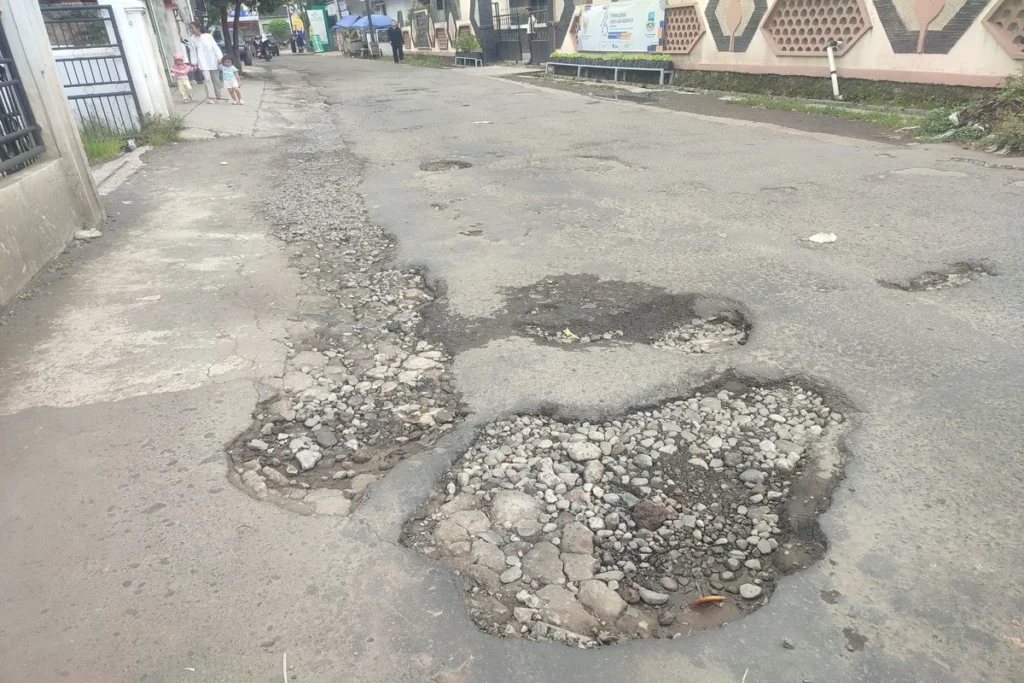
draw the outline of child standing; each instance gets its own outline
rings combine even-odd
[[[241,93],[239,76],[237,67],[233,66],[232,59],[228,56],[224,56],[222,60],[221,72],[223,85],[229,92],[233,104],[239,105],[244,104]]]
[[[171,69],[171,73],[177,84],[183,102],[192,102],[192,88],[189,75],[195,67],[184,62],[184,57],[180,54],[173,55],[174,63]]]

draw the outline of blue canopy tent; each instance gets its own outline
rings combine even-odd
[[[333,27],[335,29],[367,29],[368,25],[367,17],[361,16],[350,15],[341,18]],[[371,15],[370,20],[374,29],[388,28],[393,20],[385,15]]]
[[[372,25],[373,30],[386,28],[391,25],[392,19],[386,15],[371,15],[369,22],[366,16],[360,16],[350,15],[340,18],[338,22],[333,26],[333,29],[355,29],[369,34],[369,38],[367,41],[368,48],[364,49],[365,53],[371,56],[379,56],[379,49],[369,49],[380,47],[374,44],[373,33],[368,27]]]

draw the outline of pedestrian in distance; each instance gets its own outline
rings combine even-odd
[[[233,66],[233,61],[229,55],[222,58],[221,75],[223,85],[228,91],[233,104],[238,105],[244,104],[241,92],[239,73],[237,67]]]
[[[534,64],[532,45],[537,38],[536,31],[536,20],[530,8],[526,8],[525,10],[527,34],[527,45],[530,50],[530,61],[526,64]]]
[[[396,64],[404,60],[404,37],[401,29],[398,25],[397,21],[392,20],[390,26],[387,31],[387,36],[392,48],[394,61]]]
[[[189,40],[196,61],[195,65],[203,74],[207,92],[207,102],[214,103],[221,98],[219,75],[223,54],[212,35],[202,30],[198,22],[191,22],[190,27],[192,35]]]
[[[190,74],[196,68],[185,62],[183,55],[179,54],[173,54],[174,64],[171,68],[171,73],[176,83],[183,102],[190,102],[193,100],[192,93],[192,87],[190,79]]]

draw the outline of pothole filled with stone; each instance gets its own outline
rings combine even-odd
[[[227,448],[232,468],[229,478],[250,494],[305,514],[346,515],[365,497],[368,487],[400,461],[428,448],[454,427],[461,414],[459,398],[449,379],[451,354],[421,331],[422,316],[432,306],[436,296],[420,270],[394,266],[395,241],[370,219],[358,188],[365,167],[348,153],[337,127],[328,121],[316,121],[314,134],[299,139],[293,155],[299,162],[280,166],[264,199],[264,209],[277,237],[285,243],[303,285],[294,303],[284,302],[274,307],[287,311],[290,325],[284,344],[290,349],[279,375],[265,380],[278,394],[255,408],[252,425]],[[319,153],[325,145],[334,151],[329,156]],[[309,202],[311,194],[325,201]]]
[[[801,568],[821,556],[825,547],[816,523],[840,474],[842,461],[835,446],[846,421],[819,394],[792,384],[778,387],[737,387],[673,402],[603,422],[564,422],[549,417],[525,415],[490,424],[448,473],[442,490],[429,501],[422,516],[407,523],[403,541],[458,573],[474,620],[487,633],[590,647],[648,637],[675,638],[718,626],[766,604],[780,575]]]
[[[459,160],[445,159],[441,160],[425,161],[420,164],[420,170],[430,172],[438,172],[458,170],[469,168],[473,165],[469,162]]]
[[[689,353],[716,353],[728,350],[733,347],[745,344],[747,337],[747,331],[728,320],[717,316],[706,318],[695,318],[688,323],[669,330],[651,344],[656,347],[677,350]]]
[[[881,281],[882,286],[909,291],[932,291],[960,287],[978,279],[997,274],[993,264],[983,261],[973,262],[959,262],[951,264],[941,269],[922,273],[902,282],[892,281]]]

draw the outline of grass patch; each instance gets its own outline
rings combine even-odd
[[[981,88],[893,82],[843,78],[840,83],[844,101],[873,105],[921,109],[952,108],[991,97],[995,90],[991,88]],[[831,84],[828,78],[770,75],[676,69],[672,84],[680,87],[761,95],[827,100],[832,98]]]
[[[80,135],[87,158],[90,163],[101,163],[117,157],[124,145],[125,140],[118,135],[112,134],[106,126],[93,122],[89,122],[80,127]]]
[[[919,125],[922,118],[894,111],[868,111],[848,108],[840,106],[808,102],[788,97],[783,97],[759,95],[732,97],[730,101],[755,107],[830,116],[851,120],[865,121],[885,128],[898,129]]]
[[[138,146],[147,145],[157,147],[166,145],[178,141],[185,122],[178,116],[164,117],[146,116],[142,130],[131,130],[123,133],[112,129],[104,123],[96,121],[88,121],[80,126],[79,132],[87,158],[90,163],[101,163],[117,157],[123,149],[128,139],[134,139]]]
[[[446,56],[417,54],[406,52],[404,56],[404,63],[409,65],[433,68],[448,68],[454,66],[454,58]]]
[[[180,117],[175,116],[167,117],[157,117],[147,116],[143,130],[134,135],[137,144],[158,147],[177,142],[184,127],[184,120]]]
[[[587,59],[605,61],[617,61],[621,60],[638,61],[667,62],[672,61],[671,56],[665,53],[573,53],[553,52],[549,59],[556,61],[560,59]]]

